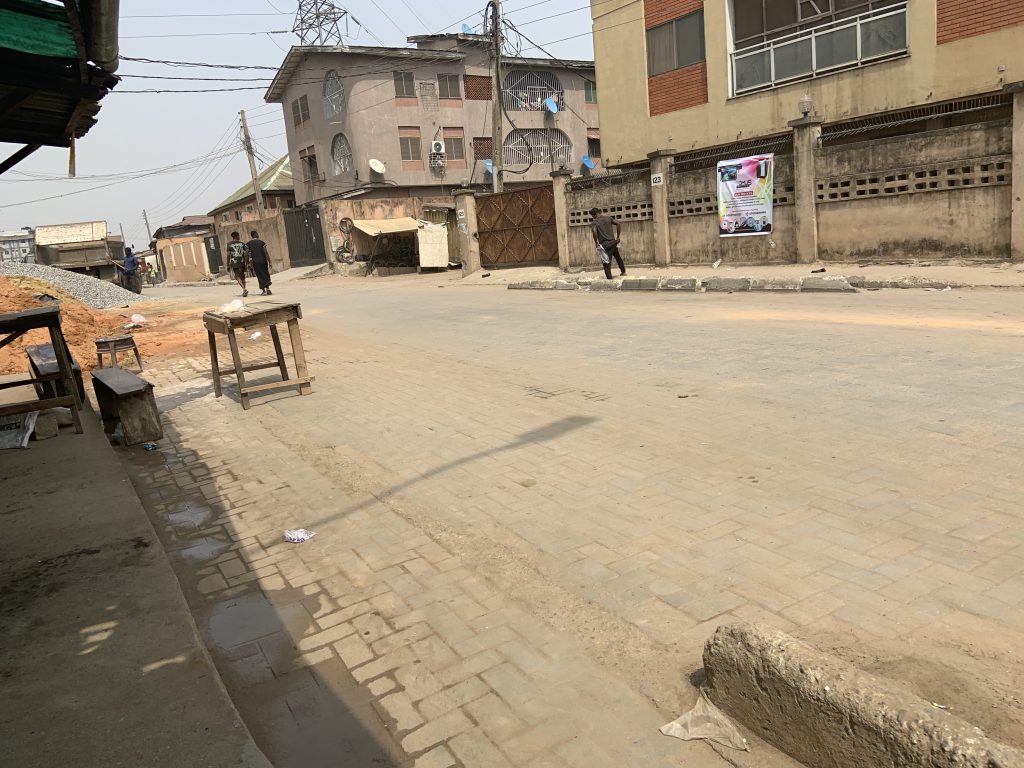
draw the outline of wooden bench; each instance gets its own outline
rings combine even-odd
[[[29,361],[29,373],[35,378],[48,377],[49,381],[38,382],[35,386],[37,396],[41,399],[63,397],[67,395],[63,380],[56,378],[60,372],[59,363],[55,354],[52,344],[29,345],[26,350]],[[69,350],[69,357],[80,400],[84,402],[86,398],[82,373],[80,366]]]
[[[79,397],[70,362],[70,353],[61,330],[61,318],[59,306],[48,306],[26,310],[22,312],[0,314],[0,349],[34,329],[44,329],[48,331],[57,362],[57,372],[46,376],[31,376],[27,379],[0,382],[0,390],[28,384],[36,385],[58,381],[63,383],[64,396],[46,398],[0,405],[0,416],[4,416],[43,411],[51,408],[62,407],[70,408],[76,433],[81,434],[83,430],[79,411],[83,402]]]
[[[162,428],[153,393],[153,385],[132,372],[119,368],[95,369],[91,375],[105,433],[110,434],[114,432],[119,421],[122,426],[125,446],[160,440],[163,436]]]

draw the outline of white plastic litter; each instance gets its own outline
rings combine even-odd
[[[712,265],[713,269],[717,269],[721,264],[722,263],[722,259],[717,259]]]
[[[222,313],[231,313],[239,311],[244,308],[244,302],[240,299],[236,299],[221,306],[218,310]]]
[[[262,337],[262,333],[259,331],[255,331],[250,337],[251,340],[257,340]]]
[[[727,747],[739,750],[748,750],[748,745],[737,729],[721,711],[710,702],[702,689],[701,694],[693,708],[676,720],[667,724],[659,729],[662,734],[684,740],[705,740],[714,742]]]
[[[140,314],[131,314],[130,321],[136,324],[141,324],[146,322],[146,318]]]
[[[286,541],[293,543],[302,543],[309,540],[316,535],[315,532],[305,529],[293,529],[284,531],[284,537]]]

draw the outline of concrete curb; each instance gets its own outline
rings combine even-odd
[[[890,682],[861,671],[774,629],[746,624],[721,625],[705,645],[703,657],[710,699],[759,736],[810,768],[876,768],[884,765],[929,768],[1021,768],[1024,764],[1023,752],[991,740],[975,727]]]
[[[849,293],[858,291],[853,284],[856,278],[848,279],[842,276],[824,276],[816,275],[796,278],[761,278],[722,276],[700,277],[624,277],[611,280],[595,278],[562,278],[550,280],[532,280],[512,282],[507,285],[508,290],[576,290],[599,291],[663,291],[686,292],[801,292],[834,292]],[[864,279],[860,278],[861,287],[866,287]],[[904,287],[928,287],[916,285]]]

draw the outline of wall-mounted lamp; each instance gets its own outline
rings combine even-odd
[[[813,101],[809,94],[806,94],[802,97],[801,97],[798,103],[799,110],[805,119],[807,118],[813,109]]]

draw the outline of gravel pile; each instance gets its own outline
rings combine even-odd
[[[88,306],[99,309],[122,306],[150,300],[150,297],[133,293],[122,288],[116,284],[59,268],[42,265],[2,261],[0,265],[0,275],[32,277],[47,282]]]

